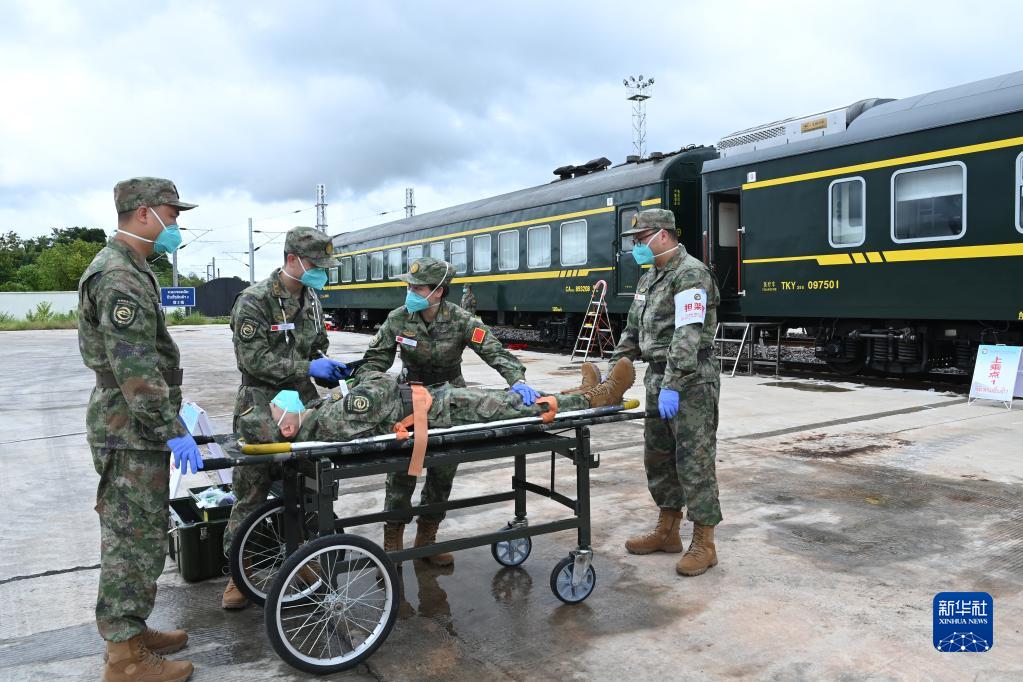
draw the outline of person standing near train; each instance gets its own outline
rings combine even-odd
[[[471,287],[467,282],[463,287],[463,294],[461,300],[461,307],[472,315],[476,314],[478,302],[476,297],[472,291]]]
[[[372,371],[386,372],[392,365],[396,351],[400,352],[406,381],[432,385],[446,382],[459,387],[466,387],[461,368],[463,350],[468,347],[501,374],[525,405],[532,405],[540,394],[525,383],[525,368],[517,358],[506,350],[481,320],[460,307],[445,301],[455,270],[452,265],[442,260],[427,257],[416,259],[410,264],[408,273],[398,276],[408,284],[405,305],[392,311],[373,338],[353,379],[357,385],[360,373]],[[420,501],[421,505],[446,502],[450,494],[457,465],[429,468]],[[387,476],[385,510],[410,509],[417,478],[406,474],[392,473]],[[434,544],[439,525],[446,515],[442,512],[422,515],[418,519],[415,547]],[[385,524],[384,551],[402,550],[404,527],[412,518],[411,511],[405,520]],[[435,565],[445,566],[453,564],[452,554],[442,553],[427,558]]]
[[[307,402],[318,398],[312,378],[326,387],[332,387],[348,373],[346,365],[325,356],[329,343],[325,329],[323,313],[317,293],[327,282],[327,268],[335,266],[332,241],[329,236],[311,227],[295,227],[286,234],[283,265],[273,271],[268,278],[245,289],[236,299],[231,314],[231,326],[237,366],[241,374],[241,384],[237,392],[234,415],[234,430],[238,432],[239,418],[255,410],[268,412],[271,399],[281,390],[294,389]],[[266,501],[273,479],[272,464],[236,467],[231,482],[236,498],[224,536],[223,546],[225,553],[229,552],[235,532],[244,519]],[[248,600],[231,578],[222,596],[222,608],[239,609],[247,606]]]
[[[647,411],[656,405],[658,413],[645,419],[644,461],[649,490],[660,511],[653,531],[627,539],[626,549],[633,554],[647,554],[658,551],[674,553],[683,551],[680,529],[684,506],[695,528],[689,548],[676,565],[676,572],[685,576],[698,576],[718,563],[714,541],[714,528],[722,520],[716,477],[716,438],[720,384],[718,363],[712,354],[720,297],[716,281],[704,263],[688,254],[679,242],[672,211],[655,208],[638,213],[630,229],[621,234],[633,236],[633,255],[638,264],[652,266],[639,280],[624,332],[609,362],[609,371],[620,358],[643,359],[648,363],[645,379]]]

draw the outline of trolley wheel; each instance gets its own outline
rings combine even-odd
[[[264,606],[267,593],[273,580],[286,558],[286,546],[283,525],[283,499],[271,499],[243,520],[234,534],[229,553],[229,569],[235,584],[248,599],[259,606]],[[306,513],[302,536],[303,540],[315,535],[316,514]]]
[[[266,597],[265,622],[271,645],[280,657],[295,668],[315,674],[335,673],[354,667],[370,656],[384,641],[392,629],[398,613],[399,591],[396,568],[382,548],[367,539],[348,534],[336,534],[318,538],[304,545],[284,562]],[[311,594],[302,574],[311,572],[317,576],[317,588]]]
[[[567,604],[577,604],[586,599],[594,590],[596,582],[596,574],[591,564],[588,568],[582,580],[578,585],[572,586],[575,567],[575,558],[571,556],[558,562],[551,574],[550,583],[551,590],[558,599]]]
[[[491,551],[492,555],[497,562],[503,566],[512,567],[521,565],[529,556],[531,552],[532,546],[531,538],[526,537],[496,542],[491,545]]]

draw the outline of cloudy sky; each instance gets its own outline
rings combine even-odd
[[[669,151],[690,143],[712,143],[731,131],[778,119],[843,106],[866,97],[901,97],[1023,69],[1018,46],[1023,7],[1019,2],[686,2],[521,1],[502,3],[421,1],[159,2],[0,1],[0,229],[31,237],[69,224],[113,229],[112,186],[117,180],[139,174],[174,178],[184,199],[201,204],[179,222],[200,238],[180,252],[181,270],[201,272],[214,256],[223,275],[247,276],[247,217],[255,218],[258,246],[294,224],[314,224],[314,185],[326,183],[330,233],[366,227],[403,215],[404,187],[414,187],[418,213],[550,181],[554,167],[605,156],[619,164],[631,150],[631,111],[621,77],[640,74],[656,78],[648,108],[648,150]],[[281,238],[257,252],[257,277],[263,277],[281,258]]]

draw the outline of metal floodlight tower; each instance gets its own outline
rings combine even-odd
[[[325,233],[327,230],[326,211],[325,192],[325,184],[316,184],[316,229]]]
[[[410,187],[405,190],[406,203],[405,204],[405,216],[406,218],[414,216],[415,214],[414,188]]]
[[[654,84],[654,78],[644,79],[642,73],[638,78],[633,76],[623,79],[627,92],[627,99],[633,102],[632,124],[633,132],[633,144],[635,154],[642,158],[646,157],[646,122],[645,101],[651,97],[647,90]]]

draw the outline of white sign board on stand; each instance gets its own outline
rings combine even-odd
[[[179,415],[191,435],[214,436],[215,432],[206,412],[193,402],[187,402],[182,405]],[[176,497],[182,475],[181,471],[173,466],[173,455],[170,482],[170,498]],[[225,456],[219,444],[214,442],[206,445],[210,457],[221,458]],[[217,473],[222,483],[230,483],[232,479],[232,469],[219,469]],[[200,452],[205,460],[207,456],[200,445]]]
[[[994,345],[980,345],[978,352],[969,397],[970,404],[979,399],[993,400],[1005,404],[1007,408],[1011,409],[1014,393],[1018,394],[1020,361],[1023,348],[1016,346]]]

